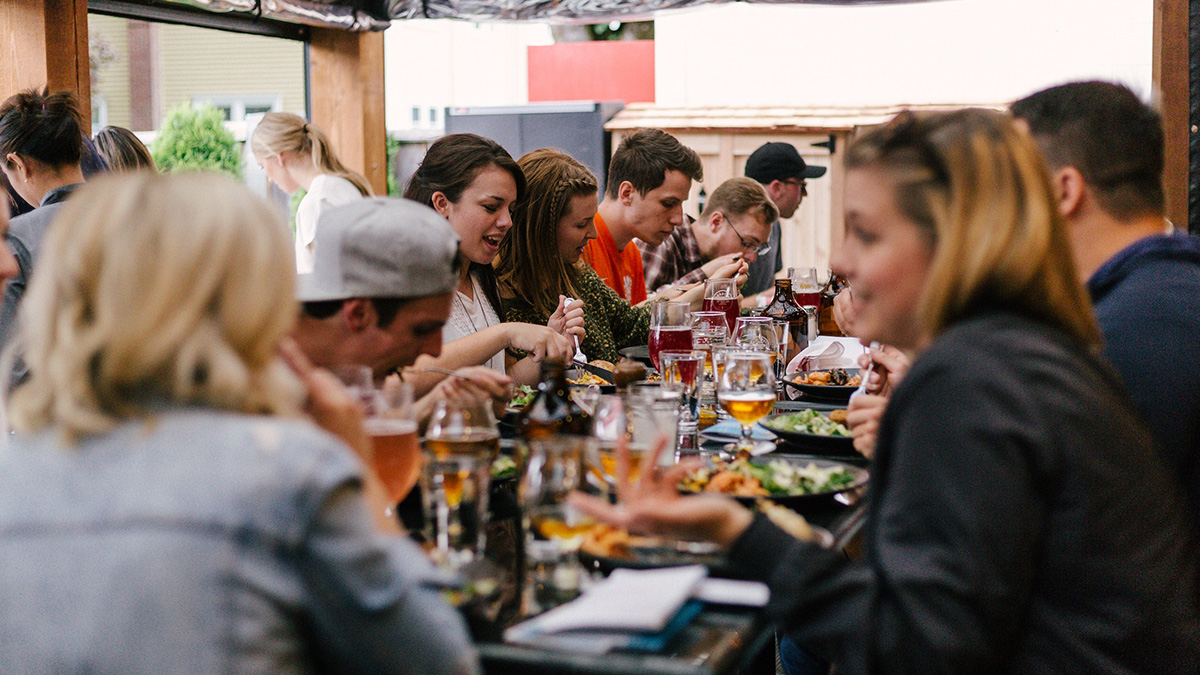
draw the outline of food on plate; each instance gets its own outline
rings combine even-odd
[[[681,483],[680,488],[686,492],[715,492],[737,496],[756,496],[783,497],[832,492],[849,487],[855,482],[855,475],[846,469],[835,466],[824,468],[810,462],[806,466],[780,459],[773,460],[766,463],[752,463],[746,453],[742,452],[731,463],[714,458],[712,467],[699,469],[688,474]]]
[[[851,435],[849,429],[843,424],[846,414],[846,410],[837,410],[830,412],[828,416],[822,412],[812,409],[805,409],[794,413],[781,414],[770,418],[761,423],[768,429],[825,436],[847,437]],[[833,413],[841,413],[835,421]]]
[[[522,384],[515,387],[515,392],[508,405],[509,408],[522,409],[533,399],[536,394],[536,390],[527,385]]]
[[[584,533],[581,548],[583,552],[596,557],[615,558],[627,558],[632,557],[631,549],[640,546],[644,546],[659,543],[657,539],[632,535],[625,529],[606,524],[596,524]]]
[[[610,384],[609,381],[589,371],[579,369],[579,376],[575,379],[568,381],[572,384],[581,385],[602,384]],[[611,362],[600,359],[594,359],[588,364],[613,372],[614,366]]]
[[[856,387],[861,384],[861,378],[859,375],[849,376],[844,369],[839,368],[835,368],[827,371],[816,371],[810,372],[794,380],[795,384],[833,386],[847,386]]]
[[[514,458],[506,455],[499,455],[494,461],[491,468],[491,480],[500,480],[512,478],[516,477],[517,465]]]

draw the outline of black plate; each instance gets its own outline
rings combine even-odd
[[[697,544],[693,545],[682,543],[675,545],[665,543],[661,546],[639,547],[632,548],[628,557],[598,556],[580,549],[578,553],[578,558],[586,569],[600,572],[605,575],[616,569],[653,569],[698,564],[705,565],[714,570],[723,570],[728,564],[722,552],[714,545]],[[695,550],[689,550],[689,546],[695,546]]]
[[[863,487],[867,484],[869,477],[868,470],[839,461],[813,458],[794,458],[766,455],[750,460],[759,464],[781,460],[803,467],[811,463],[820,468],[836,467],[850,472],[856,479],[850,485],[831,491],[810,494],[781,496],[747,497],[734,496],[738,501],[753,508],[759,499],[766,499],[789,508],[803,515],[812,510],[820,510],[834,503],[838,494]]]
[[[649,356],[647,345],[634,345],[619,350],[620,355],[630,359],[638,361],[649,367],[654,366]]]
[[[810,373],[819,372],[825,372],[825,369],[820,371],[800,371],[787,378],[792,386],[803,394],[805,398],[848,404],[850,396],[858,386],[819,385],[804,384],[794,381]],[[859,374],[860,369],[856,368],[843,368],[849,377]]]
[[[795,414],[795,411],[771,416],[759,422],[758,424],[778,436],[785,442],[796,447],[820,452],[822,454],[836,454],[850,456],[856,456],[851,437],[821,435],[775,428],[770,425],[772,420],[781,416]],[[822,415],[828,415],[823,410]]]

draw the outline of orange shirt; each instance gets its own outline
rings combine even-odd
[[[621,297],[633,306],[647,299],[642,259],[638,247],[631,242],[622,250],[618,251],[614,240],[606,224],[598,213],[594,220],[597,230],[597,238],[589,242],[584,251],[584,259],[597,273],[601,279]]]

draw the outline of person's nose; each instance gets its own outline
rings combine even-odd
[[[742,258],[748,263],[752,263],[755,262],[758,256],[758,253],[756,249],[744,251]]]

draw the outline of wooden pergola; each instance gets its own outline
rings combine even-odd
[[[386,188],[386,136],[384,106],[384,61],[382,32],[375,31],[352,31],[342,28],[305,26],[310,58],[310,96],[313,121],[328,131],[345,163],[361,171],[381,194]],[[75,91],[90,117],[90,86],[88,48],[88,0],[5,0],[0,3],[0,100],[25,88],[47,85],[52,89]],[[1190,178],[1189,140],[1199,133],[1190,117],[1189,72],[1195,63],[1189,54],[1191,15],[1200,15],[1200,9],[1188,9],[1198,0],[1154,0],[1154,36],[1153,79],[1166,127],[1166,169],[1164,177],[1168,203],[1168,217],[1180,227],[1189,222],[1189,185],[1196,200],[1198,177]],[[1191,215],[1200,217],[1200,204]],[[1192,232],[1200,231],[1196,224],[1191,225]]]

